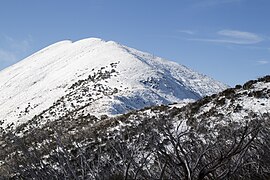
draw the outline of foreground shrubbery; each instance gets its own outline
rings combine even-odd
[[[15,131],[2,131],[0,142],[0,158],[1,162],[0,175],[1,179],[49,179],[85,179],[191,179],[270,179],[270,127],[269,116],[246,120],[240,123],[233,122],[227,123],[218,123],[213,127],[208,126],[210,120],[205,119],[189,126],[187,122],[177,118],[175,110],[164,108],[162,113],[152,118],[139,113],[135,113],[117,118],[103,120],[93,124],[93,117],[73,119],[67,118],[48,123],[43,126],[30,129],[22,129]],[[226,122],[222,118],[219,122]]]

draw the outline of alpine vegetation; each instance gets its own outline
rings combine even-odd
[[[3,179],[45,179],[49,177],[53,179],[185,179],[189,180],[206,179],[270,179],[270,149],[269,144],[270,126],[269,122],[270,77],[266,76],[257,80],[248,82],[242,86],[229,89],[217,94],[206,97],[182,107],[178,108],[177,104],[167,106],[161,105],[146,108],[115,117],[108,117],[98,118],[92,115],[80,116],[68,115],[59,119],[41,124],[33,120],[14,128],[1,129],[0,173]]]
[[[40,51],[20,62],[0,72],[0,114],[2,119],[0,125],[0,179],[68,179],[125,180],[129,179],[154,180],[176,179],[193,180],[226,179],[231,180],[251,179],[257,180],[270,178],[270,76],[262,77],[256,80],[251,80],[244,84],[231,88],[206,76],[193,71],[184,66],[154,56],[113,42],[92,38],[75,42],[65,41],[54,44]]]

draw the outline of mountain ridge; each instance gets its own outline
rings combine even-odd
[[[86,110],[91,111],[95,115],[105,114],[110,115],[121,114],[134,109],[138,109],[148,106],[173,103],[185,99],[198,99],[206,95],[213,94],[228,87],[221,83],[191,70],[174,62],[168,61],[117,43],[112,41],[106,41],[96,38],[88,38],[76,42],[66,41],[62,41],[49,46],[32,55],[18,63],[0,72],[0,115],[8,123],[23,123],[46,110],[49,110],[54,104],[67,97],[77,97],[76,102],[66,101],[62,108],[62,111],[73,111],[89,104]],[[77,83],[78,88],[72,92],[71,86]]]
[[[134,179],[158,179],[162,177],[166,179],[238,179],[269,179],[270,175],[269,139],[270,133],[270,100],[270,75],[254,80],[249,81],[242,86],[238,85],[234,88],[227,89],[217,94],[211,95],[185,105],[179,104],[154,106],[132,111],[128,113],[114,117],[107,117],[98,118],[90,114],[79,116],[72,114],[59,119],[40,123],[34,119],[20,126],[13,131],[7,130],[1,131],[0,147],[3,151],[0,155],[0,173],[5,178],[28,178],[48,176],[63,179],[67,177],[71,179],[123,179],[127,178]]]

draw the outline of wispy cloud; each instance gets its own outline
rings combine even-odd
[[[254,44],[261,42],[265,39],[264,38],[254,33],[242,31],[234,30],[225,30],[227,29],[219,31],[216,33],[218,37],[214,38],[204,38],[190,39],[188,40],[199,41],[209,42],[220,43],[239,44],[245,45]]]
[[[5,35],[4,34],[4,39],[7,45],[11,49],[13,49],[17,51],[25,52],[30,49],[31,45],[32,41],[33,43],[33,39],[30,35],[24,39],[21,40],[15,39],[9,36]]]
[[[0,69],[2,69],[2,68],[10,65],[16,62],[22,58],[28,53],[31,48],[31,43],[32,45],[33,40],[31,36],[29,36],[24,39],[16,39],[6,35],[0,35]]]
[[[240,42],[240,44],[253,44],[258,43],[264,40],[263,38],[258,35],[254,33],[241,31],[233,30],[222,30],[218,32],[219,35],[227,37],[236,42]]]
[[[16,54],[13,53],[6,50],[0,49],[0,63],[12,63],[17,61],[17,57]]]
[[[265,60],[260,60],[256,62],[261,65],[269,64],[269,61]]]
[[[194,31],[190,30],[179,30],[176,32],[183,33],[190,35],[194,35],[196,33]]]

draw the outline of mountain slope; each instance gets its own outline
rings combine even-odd
[[[52,177],[56,179],[166,179],[244,179],[270,179],[270,138],[270,75],[257,80],[253,80],[235,88],[228,89],[218,94],[208,96],[182,107],[182,105],[157,106],[131,112],[120,116],[102,119],[89,115],[77,117],[71,115],[54,121],[48,121],[41,126],[35,121],[31,121],[13,131],[2,131],[0,142],[0,173],[5,178],[15,178],[26,179],[48,177]]]
[[[0,116],[6,123],[21,123],[31,119],[36,115],[42,114],[45,117],[56,119],[76,110],[77,114],[82,114],[86,111],[92,114],[97,115],[105,114],[110,115],[121,114],[134,109],[139,109],[148,106],[177,102],[184,99],[198,99],[204,96],[218,92],[226,88],[225,85],[176,63],[172,62],[123,46],[111,41],[107,42],[96,38],[91,38],[75,42],[65,41],[54,44],[38,52],[18,63],[0,72]]]

